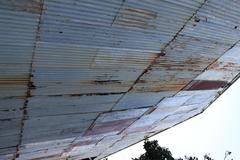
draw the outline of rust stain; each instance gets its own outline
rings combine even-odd
[[[15,11],[23,11],[31,13],[40,14],[42,11],[42,5],[41,5],[43,0],[20,0],[22,1],[16,0],[1,0],[0,2],[0,6],[7,6],[7,8],[8,8]]]
[[[131,124],[136,120],[138,119],[136,118],[131,118],[127,119],[119,120],[114,121],[106,122],[98,124],[95,124],[91,130],[87,130],[84,135],[84,136],[88,136],[101,134],[115,132],[120,132],[125,128],[129,126]]]
[[[184,90],[207,90],[218,89],[223,87],[227,85],[228,83],[225,81],[217,81],[211,80],[213,81],[207,80],[195,80],[191,82]]]
[[[111,84],[121,84],[121,81],[119,80],[95,80],[89,83],[104,85]]]
[[[134,86],[133,91],[142,92],[152,92],[169,91],[177,91],[181,89],[188,84],[191,80],[192,79],[183,79],[179,80],[177,78],[167,81],[147,81],[143,87],[142,85],[144,84],[138,83],[138,84]]]
[[[157,18],[157,13],[155,12],[143,9],[133,8],[125,8],[121,10],[116,18],[114,25],[115,24],[121,25],[123,26],[136,28],[145,29],[156,29],[156,27],[157,27],[155,23],[154,24],[150,24],[149,22]]]
[[[68,148],[64,149],[64,152],[69,152],[75,147],[85,146],[88,145],[95,144],[100,140],[88,140],[84,141],[81,141],[70,145]]]
[[[131,131],[125,131],[128,133],[135,133],[144,132],[148,132],[151,128],[152,126],[151,125],[147,125],[147,126],[135,128],[130,130]]]
[[[212,69],[218,71],[233,71],[237,69],[240,70],[240,65],[238,64],[227,62],[229,63],[218,62],[213,63],[210,67],[209,65],[209,69]]]
[[[25,85],[29,82],[28,81],[27,79],[0,79],[0,84],[6,85],[4,84],[9,85],[14,84],[18,85],[22,84]]]

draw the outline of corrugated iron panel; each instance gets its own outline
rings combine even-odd
[[[97,116],[97,114],[95,113],[89,113],[87,114],[74,114],[66,115],[39,117],[34,117],[29,119],[24,122],[25,123],[24,125],[22,143],[24,144],[42,141],[54,140],[59,139],[70,138],[75,137],[80,135],[86,130],[87,130],[93,121]]]
[[[64,156],[70,157],[67,159],[80,159],[89,158],[84,156],[86,156],[85,154],[90,150],[92,150],[95,145],[95,143],[92,143],[94,144],[90,144],[81,146],[74,147],[69,153],[68,151],[68,154],[62,156],[66,157]]]
[[[111,136],[107,136],[105,137],[100,141],[90,150],[82,155],[81,154],[79,155],[86,158],[89,157],[96,157],[102,153],[110,147],[112,146],[110,145],[112,145],[118,141],[122,139],[121,138],[124,136],[122,135],[113,135]]]
[[[157,122],[158,121],[159,121],[167,116],[167,114],[163,112],[153,112],[155,113],[151,113],[147,115],[142,116],[140,119],[135,122],[129,127],[125,130],[122,132],[125,134],[135,133],[139,133],[144,132],[142,133],[147,133],[151,132],[151,128],[153,127],[153,124]]]
[[[16,152],[16,147],[11,147],[9,148],[1,148],[0,151],[0,159],[7,160],[12,160],[14,158],[14,154],[11,154]]]
[[[86,136],[88,136],[102,134],[108,135],[117,134],[120,132],[124,129],[131,125],[136,119],[137,121],[137,118],[127,118],[129,119],[117,120],[108,122],[98,123],[93,126],[93,128],[92,128],[85,133]]]
[[[93,127],[88,130],[85,134],[85,136],[96,135],[100,134],[109,135],[117,134],[130,125],[135,121],[149,109],[145,108],[143,109],[132,109],[124,111],[117,111],[106,113],[100,115],[95,122]]]
[[[198,76],[207,66],[213,62],[223,54],[226,49],[230,47],[229,45],[224,45],[200,39],[190,37],[186,36],[179,36],[166,50],[165,56],[159,57],[151,67],[140,79],[136,84],[133,89],[135,91],[147,92],[148,91],[177,91],[183,88],[187,84],[194,78]]]
[[[112,107],[116,104],[117,100],[121,97],[121,94],[118,94],[114,95],[104,95],[83,96],[79,96],[73,97],[69,96],[53,97],[33,97],[29,98],[28,109],[28,113],[29,117],[42,116],[47,116],[62,115],[71,114],[90,113],[94,113],[92,112],[98,113],[110,111]]]
[[[184,34],[193,37],[200,39],[209,40],[215,42],[232,45],[232,44],[236,43],[239,39],[240,32],[239,27],[239,13],[238,9],[240,5],[240,1],[228,1],[226,0],[222,1],[214,0],[210,0],[198,11],[196,15],[188,24],[185,30]]]
[[[144,139],[145,135],[146,136],[148,135],[145,133],[138,133],[136,134],[129,134],[124,136],[121,140],[116,142],[113,146],[106,150],[102,153],[99,155],[97,159],[103,158],[108,155],[112,154],[127,147],[132,144],[134,144]]]
[[[156,55],[154,53],[136,50],[123,49],[101,48],[101,47],[68,45],[58,44],[40,43],[38,48],[34,65],[33,80],[35,88],[32,92],[33,95],[39,95],[70,94],[102,93],[126,92],[144,68],[146,68]]]
[[[65,148],[70,145],[72,141],[74,141],[75,138],[67,138],[69,139],[54,140],[50,141],[42,142],[35,143],[25,144],[20,147],[20,155],[29,154],[33,154],[31,153],[38,154],[38,151],[45,151],[49,149],[64,148],[65,146]]]
[[[152,0],[150,1],[123,1],[119,0],[113,1],[105,0],[100,3],[95,0],[90,1],[81,1],[81,3],[74,1],[45,1],[45,5],[48,9],[44,12],[43,17],[45,21],[41,28],[41,32],[43,33],[41,40],[48,42],[68,43],[81,44],[93,46],[102,46],[120,48],[146,49],[159,51],[159,46],[168,43],[175,34],[198,7],[201,6],[202,2],[194,1],[191,7],[182,5],[180,6],[178,2],[169,2]],[[150,27],[144,28],[138,26],[142,24],[146,24],[151,27],[154,23],[154,28]],[[129,20],[132,20],[133,28],[129,27]],[[173,17],[169,22],[169,16]],[[145,40],[149,40],[151,38],[151,42]]]
[[[203,111],[233,79],[240,72],[239,49],[232,47],[239,39],[239,16],[238,9],[240,5],[239,1],[197,0],[164,1],[152,0],[144,1],[132,0],[83,0],[79,1],[73,0],[43,0],[33,0],[12,1],[2,0],[0,4],[0,110],[0,158],[10,159],[16,151],[20,155],[17,159],[59,159],[63,158],[78,159],[94,156],[103,157],[139,141],[146,135],[151,135],[181,122]],[[192,81],[188,90],[179,91]],[[119,137],[114,135],[122,133]],[[226,52],[230,47],[234,48]],[[24,112],[23,120],[21,117]]]
[[[177,2],[151,1],[146,2],[132,1],[100,1],[93,0],[91,1],[82,1],[81,3],[74,1],[45,1],[44,6],[47,9],[43,11],[42,19],[43,23],[40,24],[40,33],[39,35],[41,43],[37,46],[36,57],[34,65],[34,76],[33,80],[37,90],[32,91],[34,95],[51,95],[56,93],[63,94],[96,93],[119,92],[126,92],[132,85],[137,78],[156,56],[159,52],[161,47],[169,41],[181,27],[201,3],[197,1],[193,2],[190,1],[183,5]],[[180,13],[174,8],[179,8],[179,4],[182,8]],[[175,15],[170,22],[168,19],[170,15]],[[144,23],[151,28],[142,28]],[[133,28],[128,23],[131,19]],[[171,13],[165,11],[171,9]],[[72,46],[76,43],[77,47]],[[123,68],[131,68],[129,69],[121,69]],[[72,71],[69,71],[70,67]]]
[[[29,70],[35,41],[38,21],[39,19],[39,13],[33,13],[35,6],[37,10],[40,6],[40,1],[36,2],[26,0],[21,3],[17,1],[9,1],[5,0],[1,1],[0,16],[0,36],[1,34],[0,45],[0,78],[1,98],[3,95],[7,97],[18,96],[25,96],[26,88],[27,83],[29,75]]]
[[[140,108],[141,107],[149,107],[154,105],[162,99],[162,98],[174,95],[177,92],[169,91],[171,92],[166,91],[168,92],[150,92],[138,93],[130,92],[124,95],[124,97],[115,105],[113,109],[115,110],[122,109]]]
[[[52,149],[52,148],[44,150],[40,150],[38,151],[25,154],[21,154],[20,156],[15,159],[17,160],[23,160],[38,159],[44,159],[44,158],[48,159],[52,158],[56,157],[54,158],[58,158],[60,159],[61,154],[64,148],[59,147],[57,148]]]
[[[186,86],[185,90],[208,90],[215,89],[224,88],[227,84],[227,82],[223,81],[217,81],[211,80],[213,81],[207,80],[196,80],[192,81],[188,86]]]
[[[199,80],[217,80],[231,82],[234,77],[239,73],[240,69],[240,63],[239,58],[240,52],[240,48],[235,46],[229,50],[220,58],[214,63],[210,66],[209,66],[207,70],[201,74],[195,79]]]
[[[117,111],[106,113],[101,114],[98,118],[96,122],[97,123],[112,122],[110,121],[121,120],[135,118],[137,118],[141,116],[142,114],[148,110],[148,108],[144,108],[140,109],[131,109],[123,111]]]
[[[13,154],[15,154],[17,149],[16,147],[19,142],[19,136],[21,128],[21,120],[23,111],[22,110],[27,90],[27,85],[29,77],[30,66],[32,59],[32,55],[36,36],[37,26],[39,18],[39,12],[41,9],[41,1],[35,1],[25,0],[20,2],[15,0],[14,1],[2,0],[0,3],[0,72],[0,133],[0,159],[13,159]]]

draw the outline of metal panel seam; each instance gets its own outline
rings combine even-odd
[[[34,86],[32,80],[33,64],[35,56],[36,50],[37,41],[39,38],[40,27],[41,21],[43,10],[44,4],[44,0],[41,0],[40,8],[41,8],[39,16],[39,20],[38,21],[36,33],[35,40],[32,53],[31,61],[29,70],[28,81],[26,94],[24,103],[23,108],[23,110],[20,129],[19,140],[18,144],[16,148],[16,154],[15,154],[13,159],[14,159],[18,158],[20,154],[19,153],[21,144],[22,144],[23,131],[24,123],[25,119],[26,121],[27,115],[27,111],[28,99],[31,95],[31,90]]]
[[[130,87],[127,92],[127,93],[131,91],[136,83],[140,80],[140,79],[153,65],[157,60],[160,57],[165,55],[165,49],[177,38],[180,33],[185,27],[187,24],[197,13],[204,5],[205,3],[206,5],[207,0],[205,0],[200,6],[192,15],[184,24],[180,29],[174,36],[163,48],[160,52],[147,67],[137,78],[135,81]],[[114,104],[112,108],[111,111],[119,101],[124,97],[126,93],[122,95],[117,101],[115,105]],[[93,124],[95,122],[94,120]]]

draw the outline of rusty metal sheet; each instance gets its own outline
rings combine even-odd
[[[123,132],[124,134],[137,133],[141,133],[141,132],[145,133],[149,133],[151,131],[150,129],[152,128],[153,124],[162,119],[167,115],[162,112],[157,112],[159,113],[150,113],[152,114],[142,116],[139,120],[136,121],[130,126],[125,130]]]
[[[191,82],[185,89],[186,90],[206,90],[217,89],[225,87],[227,84],[227,82],[223,81],[217,81],[211,80],[213,81],[207,80],[195,80]]]
[[[73,141],[71,145],[66,149],[65,148],[63,155],[62,153],[62,157],[68,157],[74,159],[81,158],[81,159],[90,157],[94,157],[98,155],[102,151],[109,147],[111,144],[115,142],[114,139],[117,140],[118,136],[119,138],[123,137],[119,135],[107,136],[105,138],[105,135],[91,135],[89,136],[80,136]],[[72,152],[73,151],[82,147],[88,147],[91,146],[91,150],[90,148],[87,152],[78,152],[73,155]],[[77,147],[76,148],[76,149],[73,148]],[[84,148],[83,150],[85,150]]]
[[[28,1],[24,1],[21,5],[18,1],[7,1],[3,0],[0,3],[2,3],[0,11],[0,17],[1,21],[0,33],[1,37],[0,42],[0,53],[1,51],[0,60],[0,97],[5,97],[24,96],[27,89],[27,82],[29,75],[29,71],[32,55],[34,43],[36,35],[37,26],[39,18],[39,15],[23,11],[24,9],[30,8],[34,6],[39,7],[41,4],[30,4],[35,2]],[[18,8],[23,10],[18,12]]]
[[[107,145],[105,146],[101,146],[101,148],[99,148],[100,146],[97,147],[96,144],[97,146],[100,140],[101,142],[101,139],[94,139],[84,140],[84,137],[83,140],[78,141],[74,141],[66,150],[65,148],[63,155],[62,153],[62,157],[66,157],[66,156],[70,158],[78,158],[76,157],[83,159],[83,158],[94,157],[98,155],[102,151],[105,149],[106,149]],[[85,148],[89,149],[88,150],[86,153]]]
[[[23,84],[0,84],[0,96],[1,94],[0,98],[4,98],[4,99],[6,98],[21,97],[25,96],[27,94],[25,93],[27,89],[26,83]]]
[[[213,100],[215,99],[218,94],[218,91],[220,90],[198,90],[194,91],[181,91],[176,95],[172,97],[163,99],[157,106],[156,110],[153,111],[153,113],[156,112],[164,112],[168,110],[169,113],[172,113],[179,109],[181,109],[181,107],[188,107],[186,106],[192,107],[196,106],[200,108],[207,105]]]
[[[110,135],[116,134],[120,132],[124,129],[126,128],[136,120],[148,110],[149,109],[146,108],[142,109],[132,109],[124,111],[117,111],[101,114],[97,119],[94,124],[94,126],[87,131],[86,130],[85,136],[101,134]]]
[[[209,103],[213,100],[218,96],[218,90],[209,90],[207,91],[206,89],[206,92],[201,92],[201,91],[197,93],[193,93],[191,97],[191,98],[188,99],[183,105],[201,104],[204,104]]]
[[[28,84],[30,66],[32,59],[32,55],[36,36],[37,26],[39,18],[39,12],[41,9],[41,1],[35,1],[25,0],[20,2],[18,1],[10,1],[4,0],[0,2],[0,33],[1,37],[0,42],[0,76],[0,118],[0,159],[13,159],[15,154],[17,150],[16,146],[18,145],[20,140],[21,124],[24,103],[27,90]]]
[[[109,147],[114,143],[122,139],[123,135],[124,134],[119,134],[117,135],[107,136],[102,139],[102,140],[97,143],[96,147],[107,148]]]
[[[78,155],[82,155],[81,159],[85,158],[89,158],[88,157],[84,157],[84,154],[90,150],[95,146],[95,143],[91,144],[81,146],[77,146],[73,148],[72,149],[71,151],[66,154],[61,155],[64,157],[66,156],[73,157]]]
[[[138,119],[136,118],[127,118],[129,119],[117,120],[109,122],[98,123],[94,125],[94,127],[87,131],[84,135],[88,136],[93,135],[104,134],[109,135],[116,134],[120,132],[124,129],[126,128],[136,120]]]
[[[69,155],[69,159],[78,159],[98,156],[98,158],[106,156],[124,148],[143,139],[144,136],[154,134],[179,123],[203,111],[221,92],[226,85],[230,85],[235,76],[240,73],[239,49],[237,48],[240,34],[239,27],[239,9],[240,3],[236,1],[200,0],[181,0],[177,1],[137,0],[126,1],[118,0],[84,0],[80,1],[70,0],[34,0],[10,1],[2,0],[0,4],[0,128],[0,158],[9,159],[15,153],[20,156],[16,159],[63,159]],[[187,89],[182,89],[191,82]]]
[[[97,114],[95,113],[90,113],[86,114],[81,114],[63,115],[55,116],[30,118],[24,122],[25,124],[23,130],[23,135],[22,140],[23,140],[22,144],[32,143],[42,141],[61,139],[75,137],[80,135],[90,126],[93,121],[97,116]]]
[[[121,111],[115,111],[101,114],[96,121],[96,123],[101,123],[114,121],[119,120],[129,119],[133,118],[137,118],[144,114],[148,109],[149,108],[144,108],[140,109],[132,109]]]
[[[238,74],[240,70],[240,65],[239,56],[240,51],[239,47],[235,46],[229,50],[221,57],[215,62],[208,67],[207,70],[206,70],[195,79],[200,80],[219,80],[224,81],[231,82],[234,77]]]
[[[69,146],[74,140],[76,138],[66,138],[68,139],[54,140],[42,142],[33,143],[25,144],[21,146],[20,147],[20,154],[25,154],[35,152],[37,155],[37,151],[47,150],[48,149],[52,149],[56,148],[61,147],[61,148]]]
[[[47,1],[43,4],[48,8],[44,13],[45,23],[41,26],[43,34],[41,37],[42,41],[64,43],[82,44],[92,46],[103,46],[119,48],[134,48],[154,50],[159,50],[159,46],[167,43],[175,34],[187,20],[196,9],[201,6],[202,1],[198,2],[198,1],[193,2],[191,7],[182,5],[180,12],[174,9],[180,8],[179,2],[173,3],[169,2],[152,0],[147,2],[145,1],[110,1],[108,0],[99,2],[95,0],[91,1],[84,1],[80,3],[76,3],[75,1]],[[132,19],[132,25],[137,27],[141,24],[146,24],[152,26],[153,23],[155,28],[131,28],[128,23],[129,19]],[[171,21],[169,21],[169,16],[173,15]],[[151,39],[152,42],[146,41],[146,39]],[[71,27],[75,30],[70,29]]]
[[[132,144],[134,144],[144,139],[144,137],[148,134],[142,133],[139,133],[135,134],[129,134],[125,136],[119,141],[118,141],[111,147],[103,152],[99,155],[98,159],[100,158],[104,158],[106,156],[114,153],[127,147]]]
[[[175,96],[167,98],[165,98],[157,105],[159,108],[170,107],[176,107],[180,106],[186,102],[191,96],[192,95],[185,95],[181,96]]]
[[[165,53],[161,56],[154,62],[149,69],[139,80],[133,88],[134,91],[146,92],[151,91],[178,91],[187,85],[190,81],[196,77],[210,64],[220,57],[227,48],[231,46],[227,45],[224,45],[200,39],[194,38],[187,36],[179,36],[174,42],[170,44],[168,48],[166,48]]]
[[[37,159],[41,159],[45,158],[48,159],[48,158],[50,159],[52,157],[60,157],[62,152],[63,152],[63,150],[64,148],[59,147],[57,148],[53,148],[55,149],[50,148],[50,149],[41,150],[34,152],[22,154],[20,154],[20,156],[15,159],[18,160],[24,160],[22,159],[26,160]]]
[[[39,14],[41,11],[41,6],[42,0],[22,0],[21,2],[17,0],[12,0],[10,1],[6,0],[2,0],[0,3],[1,9],[6,9],[16,11],[22,11],[26,12]]]
[[[29,98],[28,109],[28,114],[30,117],[41,116],[51,116],[58,115],[82,113],[91,113],[95,112],[98,113],[110,111],[117,101],[121,96],[121,94],[117,94],[115,95],[104,95],[82,96],[78,96],[70,97],[72,96],[50,97],[35,97]]]
[[[233,47],[225,53],[222,57],[218,59],[219,62],[223,62],[231,64],[231,63],[236,64],[240,64],[239,55],[240,57],[240,43],[237,43],[236,46]]]
[[[151,61],[156,55],[148,51],[147,52],[138,50],[122,49],[115,49],[109,48],[78,46],[69,44],[52,44],[40,43],[35,55],[36,59],[34,66],[33,80],[35,88],[32,92],[33,95],[53,95],[57,93],[60,95],[63,94],[109,93],[120,92],[126,92],[141,72]]]
[[[228,3],[228,1],[209,0],[206,4],[205,4],[189,22],[185,28],[185,33],[184,34],[189,36],[207,40],[214,41],[220,43],[227,44],[231,45],[235,43],[239,40],[240,31],[239,30],[239,15],[238,8],[240,5],[239,1],[232,1]]]
[[[162,98],[166,97],[171,96],[177,92],[169,91],[165,91],[167,92],[150,92],[138,93],[130,92],[124,95],[122,99],[114,106],[113,110],[125,109],[138,108],[145,107],[149,107],[154,105],[159,102]]]

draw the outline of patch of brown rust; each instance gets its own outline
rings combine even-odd
[[[90,83],[102,85],[113,84],[121,84],[121,81],[117,80],[95,80],[91,82]]]
[[[225,81],[218,81],[210,80],[212,81],[208,80],[195,80],[191,82],[184,90],[209,90],[222,88],[226,86],[227,84],[227,82]]]
[[[240,65],[238,64],[227,62],[229,63],[220,62],[217,62],[213,63],[210,67],[209,65],[209,69],[212,69],[218,71],[233,71],[237,69],[240,69]]]
[[[43,2],[42,0],[0,0],[0,6],[6,6],[3,8],[6,8],[10,10],[17,11],[22,11],[31,13],[40,14],[42,9],[41,7]]]
[[[0,84],[7,85],[13,85],[11,84],[19,85],[23,85],[21,84],[26,85],[28,83],[26,79],[5,79],[3,80],[4,79],[0,80]]]
[[[157,27],[155,23],[151,24],[149,22],[157,18],[157,13],[155,12],[143,9],[135,8],[123,8],[119,13],[114,23],[115,24],[121,25],[123,26],[136,28],[145,29],[156,29],[156,27]]]

